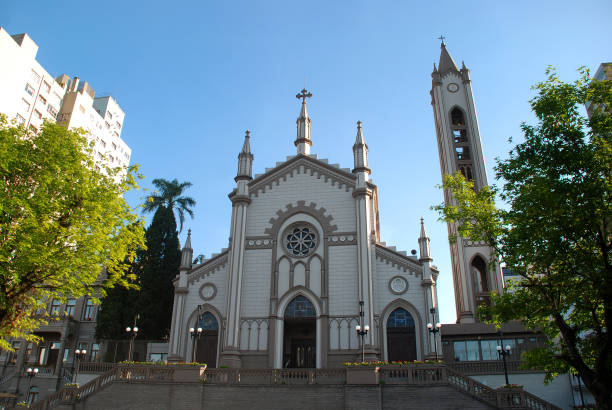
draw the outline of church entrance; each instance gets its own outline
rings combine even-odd
[[[195,356],[198,363],[205,363],[210,368],[216,368],[217,360],[218,330],[218,323],[215,317],[209,312],[205,312],[197,325],[203,329],[202,335],[197,340]]]
[[[285,311],[284,318],[283,367],[288,368],[316,368],[316,312],[314,307],[308,299],[302,296],[298,296],[290,302]]]
[[[397,308],[392,312],[387,321],[387,355],[389,361],[413,361],[417,359],[415,326],[414,321],[409,312],[402,308]]]

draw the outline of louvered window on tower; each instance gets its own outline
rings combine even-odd
[[[456,147],[456,151],[457,159],[460,160],[469,160],[470,158],[470,156],[469,147]]]
[[[462,143],[467,142],[467,131],[464,129],[453,129],[453,135],[455,144],[456,143]]]

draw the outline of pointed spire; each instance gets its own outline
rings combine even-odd
[[[432,261],[430,247],[430,239],[427,235],[424,224],[424,220],[425,219],[421,218],[421,226],[419,240],[418,238],[420,253],[420,261]]]
[[[302,89],[300,93],[295,97],[302,100],[300,115],[296,121],[297,127],[297,132],[296,139],[294,143],[297,148],[297,154],[310,155],[310,147],[312,143],[310,135],[311,127],[311,121],[308,115],[308,112],[306,104],[306,98],[311,98],[313,94],[304,89]]]
[[[441,47],[441,52],[438,66],[440,70],[438,70],[441,74],[445,74],[446,72],[451,71],[459,72],[459,69],[447,50],[444,42],[442,40]]]
[[[356,138],[355,142],[353,146],[354,160],[354,166],[353,173],[361,172],[365,172],[370,173],[370,169],[368,167],[368,147],[365,141],[362,128],[362,122],[357,120],[357,131]]]
[[[236,181],[243,179],[252,180],[252,169],[253,155],[250,150],[250,132],[248,129],[245,133],[244,141],[242,149],[238,156],[238,170],[237,175],[235,178]]]
[[[187,238],[181,252],[181,261],[180,270],[183,271],[191,269],[192,263],[193,251],[191,243],[191,229],[189,229]]]

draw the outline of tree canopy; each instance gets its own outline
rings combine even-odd
[[[179,183],[177,179],[171,181],[161,178],[153,179],[152,183],[156,186],[157,190],[152,194],[148,196],[143,207],[143,212],[154,212],[159,208],[163,206],[169,209],[173,212],[176,211],[179,216],[179,232],[183,231],[182,230],[185,218],[185,213],[189,214],[193,219],[193,210],[191,209],[196,203],[194,199],[186,196],[182,196],[183,191],[193,184],[189,182],[183,182]]]
[[[118,285],[130,287],[128,268],[135,255],[136,249],[144,245],[143,223],[122,197],[124,193],[137,187],[135,168],[124,170],[94,163],[91,149],[82,131],[69,130],[57,124],[45,123],[37,135],[8,124],[5,117],[0,115],[0,348],[11,349],[6,339],[22,337],[28,340],[36,339],[30,332],[46,320],[34,312],[48,300],[89,295],[96,297],[98,290]]]
[[[537,93],[530,103],[537,120],[537,125],[522,124],[524,141],[515,145],[504,160],[497,160],[496,177],[503,185],[499,188],[484,188],[475,193],[472,183],[459,174],[444,177],[443,188],[452,191],[453,203],[436,206],[444,221],[458,223],[458,233],[475,241],[486,241],[506,266],[521,278],[517,283],[511,283],[503,294],[492,296],[493,306],[480,308],[481,317],[498,324],[511,320],[521,320],[525,327],[543,332],[548,336],[548,346],[525,354],[527,366],[540,366],[546,371],[548,380],[563,372],[571,372],[580,376],[597,401],[598,408],[612,408],[612,336],[609,330],[612,323],[612,216],[611,212],[612,174],[612,81],[590,81],[587,70],[581,69],[580,78],[572,83],[561,82],[554,70],[548,69],[547,80],[533,87]],[[508,209],[497,209],[493,202],[496,192],[508,205]],[[593,104],[594,109],[590,118],[584,115],[584,104]]]

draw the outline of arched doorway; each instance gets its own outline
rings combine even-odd
[[[294,368],[316,368],[316,310],[312,303],[305,297],[300,295],[294,298],[287,306],[284,314],[283,367]]]
[[[396,308],[389,316],[387,322],[387,356],[389,361],[412,361],[417,359],[415,324],[414,320],[408,311],[402,308]]]
[[[197,344],[196,361],[200,363],[206,363],[209,368],[216,368],[218,337],[218,322],[214,315],[209,312],[205,312],[202,316],[198,324],[203,330],[202,334],[199,338]]]

